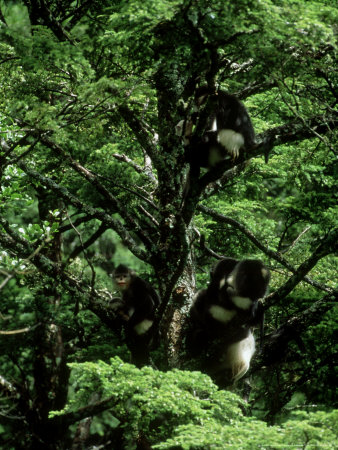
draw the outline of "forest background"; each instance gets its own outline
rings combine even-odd
[[[277,1],[138,0],[68,1],[40,0],[0,1],[0,299],[0,447],[5,449],[176,448],[192,449],[241,448],[337,448],[336,378],[337,346],[334,336],[337,331],[336,284],[337,217],[336,188],[337,67],[336,56],[337,9],[328,1],[283,0]],[[194,293],[208,284],[210,267],[223,256],[261,259],[271,270],[270,292],[265,299],[266,320],[264,346],[255,354],[247,380],[231,390],[219,389],[185,352],[184,326]],[[255,127],[257,146],[234,160],[226,159],[211,171],[203,170],[186,195],[184,188],[189,170],[181,140],[175,133],[175,125],[191,113],[193,95],[198,82],[209,83],[234,94],[245,103]],[[153,365],[139,369],[128,363],[129,352],[110,306],[116,294],[110,274],[119,263],[126,264],[155,286],[163,300],[157,319],[161,338],[152,354]]]

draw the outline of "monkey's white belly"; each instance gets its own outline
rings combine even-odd
[[[218,131],[217,139],[218,141],[222,146],[226,148],[231,155],[236,159],[239,155],[239,151],[244,145],[244,138],[242,134],[238,133],[233,130],[229,129],[222,129]]]
[[[237,311],[232,310],[228,310],[218,305],[211,305],[210,309],[209,307],[209,312],[210,314],[214,319],[223,323],[227,323],[228,322],[235,316],[236,312]]]
[[[139,335],[141,335],[147,332],[152,325],[153,323],[153,321],[146,319],[136,325],[134,327],[135,332]]]
[[[232,373],[233,380],[236,381],[243,377],[249,368],[251,359],[255,351],[255,340],[253,335],[250,330],[250,333],[248,337],[240,341],[230,345],[227,349],[225,354],[223,358],[224,363],[224,367],[231,369]]]

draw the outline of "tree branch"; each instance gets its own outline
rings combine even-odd
[[[99,227],[91,236],[86,242],[82,243],[81,244],[81,245],[74,249],[67,259],[67,260],[65,264],[66,266],[70,260],[74,260],[80,253],[84,251],[89,247],[107,230],[107,227],[103,222]],[[72,229],[76,229],[74,223]]]
[[[153,162],[155,167],[157,167],[159,161],[153,141],[153,137],[149,138],[149,133],[143,125],[142,120],[137,117],[135,113],[131,109],[124,105],[118,106],[118,110],[121,116],[128,125],[135,135],[138,141],[143,149]]]
[[[32,25],[41,25],[40,18],[43,24],[51,30],[59,41],[71,41],[68,35],[63,28],[61,24],[53,15],[51,10],[47,6],[44,0],[29,0],[31,1],[24,0],[24,3],[27,7]]]
[[[337,250],[338,246],[337,244],[338,240],[338,229],[328,234],[321,242],[319,246],[315,250],[310,257],[299,266],[297,270],[293,271],[293,276],[282,286],[276,291],[268,296],[265,301],[268,306],[270,306],[276,303],[280,300],[286,297],[294,288],[298,283],[304,279],[306,274],[315,266],[318,261],[329,254],[333,253]],[[330,292],[334,292],[333,290]]]
[[[41,136],[40,141],[53,151],[56,154],[68,162],[71,167],[91,184],[109,203],[123,218],[126,222],[132,226],[134,231],[139,237],[148,250],[152,249],[153,243],[149,236],[144,232],[142,228],[135,220],[120,203],[100,182],[96,175],[76,161],[65,151],[58,145],[45,136]]]
[[[1,146],[4,150],[4,154],[0,157],[0,167],[3,167],[7,157],[9,156],[14,149],[18,146],[20,147],[25,145],[28,143],[28,139],[31,135],[31,132],[28,132],[16,142],[15,142],[11,145],[10,145],[3,139],[1,139]]]
[[[9,230],[7,234],[0,232],[0,242],[3,246],[5,248],[19,258],[29,261],[34,265],[42,272],[54,279],[59,276],[69,283],[70,286],[79,290],[83,293],[86,288],[81,286],[73,279],[71,277],[60,271],[60,266],[44,255],[40,253],[41,246],[33,248],[30,243],[19,234],[9,227],[10,225],[7,220],[0,216],[0,224],[7,230]]]
[[[126,163],[132,167],[138,173],[145,173],[143,168],[139,165],[134,162],[134,161],[124,154],[112,154],[111,156],[118,160]]]
[[[293,340],[295,340],[302,347],[301,335],[309,326],[313,326],[321,321],[324,314],[331,309],[338,299],[338,293],[329,294],[313,304],[307,309],[301,313],[289,319],[275,331],[264,337],[264,343],[262,351],[253,365],[253,371],[255,371],[263,366],[267,366],[281,361],[287,352],[288,348],[288,343]]]
[[[148,251],[141,249],[120,221],[114,218],[110,215],[96,208],[86,205],[71,193],[64,187],[59,185],[48,177],[43,176],[36,171],[28,167],[24,162],[20,161],[17,166],[26,173],[30,177],[38,181],[43,185],[48,187],[67,202],[71,204],[81,212],[85,213],[89,217],[95,218],[106,224],[108,228],[111,228],[119,234],[124,245],[125,245],[140,259],[147,262],[150,262],[151,258]]]
[[[112,395],[112,396],[108,398],[93,404],[88,405],[73,412],[69,412],[64,414],[55,416],[49,420],[49,424],[65,428],[85,418],[96,415],[108,409],[110,409],[118,404],[120,400],[116,399],[116,395]]]
[[[22,259],[28,260],[42,273],[48,276],[54,281],[58,279],[66,290],[80,296],[82,302],[86,303],[86,307],[94,313],[113,331],[116,329],[116,317],[113,311],[107,307],[107,296],[111,301],[112,297],[108,291],[104,297],[97,291],[87,285],[82,283],[69,275],[56,263],[44,255],[40,254],[36,249],[32,248],[31,244],[20,235],[11,229],[9,224],[0,214],[0,224],[6,229],[10,229],[10,234],[0,233],[0,245],[14,255]]]
[[[104,176],[92,171],[92,173],[96,175],[98,177],[107,181],[114,187],[118,187],[123,190],[130,193],[135,196],[139,197],[142,200],[147,203],[153,208],[158,211],[158,208],[153,201],[148,198],[144,195],[124,185],[119,184],[115,182],[112,178]],[[144,191],[149,195],[145,190],[146,189],[141,189]],[[138,188],[141,190],[140,186]]]
[[[14,385],[8,381],[1,375],[0,376],[0,391],[6,395],[17,395],[18,393],[18,391],[15,385]]]
[[[21,329],[11,330],[0,330],[0,335],[11,335],[25,333],[33,330],[37,327],[41,325],[40,323],[37,324],[33,326],[27,327]]]
[[[88,285],[84,284],[73,278],[61,269],[59,264],[55,263],[45,256],[35,251],[31,246],[29,242],[16,233],[12,231],[13,236],[0,232],[0,244],[11,253],[20,258],[25,259],[31,258],[30,261],[40,272],[48,276],[54,281],[58,279],[62,285],[67,291],[80,296],[82,302],[86,303],[86,307],[96,314],[106,325],[114,331],[116,324],[116,318],[114,312],[107,308],[107,299],[109,292],[105,297],[95,290],[89,289]],[[3,226],[9,226],[8,222],[0,216],[0,224]]]
[[[230,169],[225,172],[219,179],[209,185],[203,194],[203,199],[205,199],[214,196],[232,180],[242,173],[250,164],[250,160],[248,160],[236,165]]]
[[[95,219],[91,216],[82,216],[80,217],[79,217],[73,222],[66,225],[61,226],[58,228],[58,232],[62,234],[63,233],[72,229],[73,229],[73,226],[77,227],[77,226]],[[69,216],[68,215],[67,220],[69,220]]]
[[[261,243],[255,235],[247,228],[243,225],[237,221],[231,218],[218,213],[213,210],[202,205],[200,205],[196,208],[200,211],[212,217],[219,222],[225,223],[230,225],[239,230],[264,253],[268,256],[275,260],[285,267],[294,274],[298,273],[299,269],[297,270],[279,253],[272,250],[267,247]],[[297,284],[302,280],[306,282],[317,289],[325,291],[331,294],[334,292],[333,289],[323,285],[305,276],[307,272],[303,272],[302,271],[303,275],[299,280],[297,276],[298,282],[292,286],[294,287]],[[318,250],[318,254],[316,253],[317,257],[322,254],[320,250]],[[323,244],[327,251],[329,247],[327,247]],[[322,243],[319,247],[322,249]],[[317,259],[313,266],[319,260]],[[322,257],[326,255],[320,256]],[[270,296],[266,297],[269,298]]]

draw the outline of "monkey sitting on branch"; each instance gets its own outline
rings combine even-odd
[[[113,274],[113,279],[116,286],[122,296],[122,303],[121,307],[117,312],[118,316],[122,319],[124,327],[127,345],[131,352],[131,362],[140,367],[149,363],[149,348],[153,335],[153,324],[156,310],[160,303],[159,296],[151,284],[145,281],[139,277],[131,270],[127,266],[120,264],[115,270]]]
[[[225,258],[219,262],[211,272],[211,281],[207,289],[198,292],[194,299],[190,312],[190,325],[187,338],[187,348],[192,357],[196,357],[202,353],[205,357],[202,364],[205,371],[218,380],[225,376],[225,381],[235,382],[242,378],[249,369],[251,359],[255,351],[255,341],[252,331],[253,326],[260,324],[263,335],[264,311],[261,299],[266,293],[270,277],[270,272],[261,261],[248,259],[241,261],[231,258]]]

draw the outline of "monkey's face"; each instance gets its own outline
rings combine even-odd
[[[120,274],[115,274],[114,276],[114,280],[117,287],[119,291],[124,291],[129,288],[131,280],[131,275],[128,273],[122,273]]]

